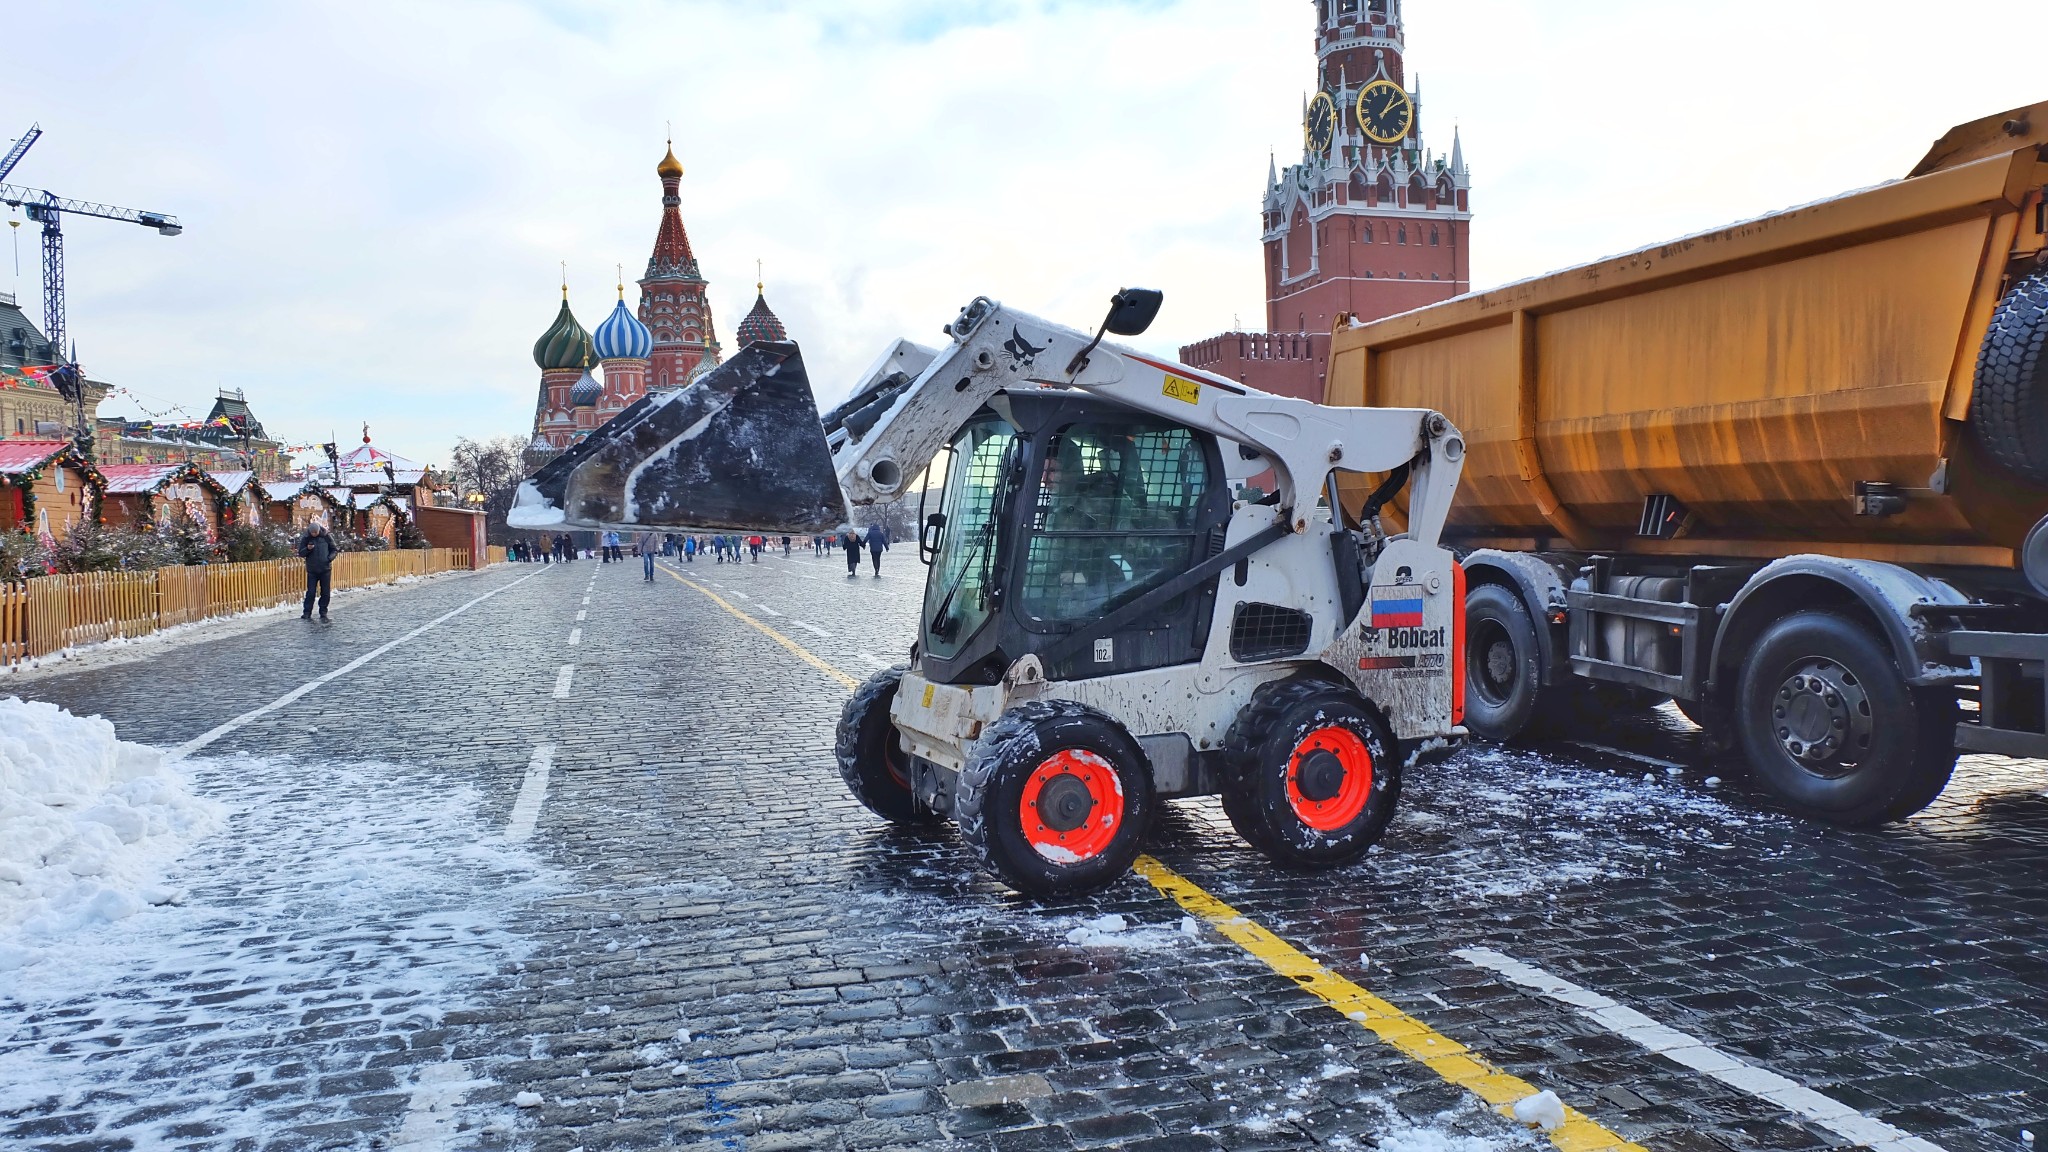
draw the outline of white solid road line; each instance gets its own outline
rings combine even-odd
[[[1872,1118],[1843,1103],[1716,1048],[1704,1040],[1663,1025],[1600,994],[1490,949],[1460,949],[1453,954],[1470,963],[1497,973],[1509,981],[1577,1009],[1577,1014],[1657,1054],[1787,1110],[1860,1145],[1883,1152],[1945,1152],[1941,1147]]]
[[[556,744],[538,744],[533,752],[518,794],[512,809],[504,835],[507,842],[523,842],[532,836],[544,800]]]
[[[414,1075],[413,1089],[401,1127],[387,1146],[393,1152],[445,1152],[462,1144],[457,1110],[471,1092],[493,1082],[474,1077],[466,1062],[445,1062],[420,1067]]]
[[[169,754],[170,760],[179,760],[209,745],[221,737],[297,700],[321,685],[359,668],[401,644],[416,637],[465,612],[472,607],[540,574],[536,572],[509,582],[478,596],[448,612],[263,705],[242,714],[174,748]]]
[[[1592,742],[1577,740],[1568,740],[1563,743],[1597,753],[1619,757],[1647,765],[1669,769],[1685,769],[1686,765],[1673,761]]]
[[[822,638],[831,638],[833,634],[805,621],[798,619],[791,619],[794,625]]]
[[[559,669],[553,695],[557,699],[566,699],[569,695],[575,668],[574,664],[563,664]]]
[[[582,629],[579,627],[573,628],[568,638],[568,644],[572,646],[579,645],[582,633]]]

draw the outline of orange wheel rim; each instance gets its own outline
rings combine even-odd
[[[1289,759],[1287,771],[1287,798],[1297,817],[1310,828],[1324,832],[1336,831],[1355,821],[1369,804],[1373,783],[1373,755],[1365,743],[1354,731],[1334,725],[1312,731],[1298,743]]]
[[[1117,772],[1103,756],[1082,749],[1064,749],[1041,762],[1023,785],[1018,813],[1025,839],[1040,856],[1056,864],[1074,864],[1097,858],[1110,847],[1120,831],[1126,805]]]

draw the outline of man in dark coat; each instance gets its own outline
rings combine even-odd
[[[296,546],[296,554],[305,560],[307,584],[301,619],[310,619],[314,610],[316,593],[320,619],[327,620],[332,587],[332,562],[339,549],[324,524],[316,520],[310,523]]]

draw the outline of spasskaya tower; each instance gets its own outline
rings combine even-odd
[[[1303,151],[1300,163],[1270,169],[1261,210],[1267,307],[1266,333],[1229,333],[1181,349],[1185,362],[1265,389],[1320,400],[1329,333],[1340,316],[1376,319],[1469,292],[1470,177],[1456,131],[1448,156],[1432,153],[1423,142],[1421,94],[1406,74],[1403,0],[1312,0],[1316,15],[1317,79],[1303,109]]]

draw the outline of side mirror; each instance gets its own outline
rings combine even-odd
[[[1154,321],[1163,303],[1163,291],[1138,288],[1128,288],[1119,291],[1113,298],[1110,310],[1104,324],[1107,331],[1122,336],[1136,336],[1144,333]]]

